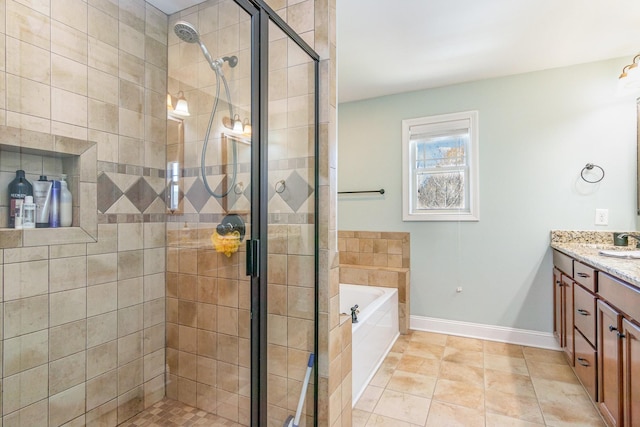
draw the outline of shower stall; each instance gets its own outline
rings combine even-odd
[[[318,56],[278,15],[260,1],[209,1],[170,16],[168,39],[168,97],[166,195],[167,208],[166,319],[166,397],[243,425],[284,426],[302,403],[299,426],[312,426],[317,424],[317,365],[305,391],[303,385],[310,355],[317,353],[318,251],[317,225]],[[183,101],[188,103],[188,113],[176,106]]]

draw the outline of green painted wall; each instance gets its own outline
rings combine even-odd
[[[411,314],[415,315],[550,332],[552,327],[551,253],[549,247],[549,232],[553,229],[591,230],[636,230],[636,105],[634,96],[617,97],[615,92],[617,76],[629,57],[577,66],[487,80],[342,104],[338,107],[338,190],[343,191],[385,188],[385,196],[338,196],[338,229],[344,230],[409,231],[411,235]],[[480,136],[480,221],[472,223],[456,222],[402,222],[401,119],[478,109]],[[601,165],[606,171],[606,178],[598,185],[585,184],[580,178],[580,170],[589,162]],[[595,208],[609,208],[609,226],[594,226]],[[458,286],[463,288],[463,293],[455,293]]]

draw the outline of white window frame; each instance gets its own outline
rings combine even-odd
[[[479,221],[479,161],[478,110],[462,112],[402,120],[403,184],[403,221]],[[415,143],[412,143],[411,134],[421,134],[436,133],[440,134],[457,133],[465,127],[469,130],[469,142],[465,153],[468,161],[465,165],[465,208],[454,210],[432,210],[416,209],[417,204],[416,173],[416,154]]]

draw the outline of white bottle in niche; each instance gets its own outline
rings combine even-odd
[[[62,173],[61,180],[60,205],[60,227],[67,227],[71,226],[72,222],[72,195],[68,188],[66,180],[66,175]]]
[[[26,196],[22,205],[22,229],[35,228],[36,226],[36,206],[33,200],[33,196]]]

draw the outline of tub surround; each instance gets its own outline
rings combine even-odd
[[[630,245],[626,247],[613,245],[613,231],[602,232],[598,231],[551,231],[551,247],[599,270],[636,286],[640,288],[640,260],[632,259],[617,258],[599,255],[599,250],[635,250],[635,239],[629,239]]]
[[[338,231],[338,245],[340,264],[340,283],[397,288],[398,292],[398,312],[400,333],[405,334],[409,331],[410,301],[410,234],[405,232],[342,231]]]

